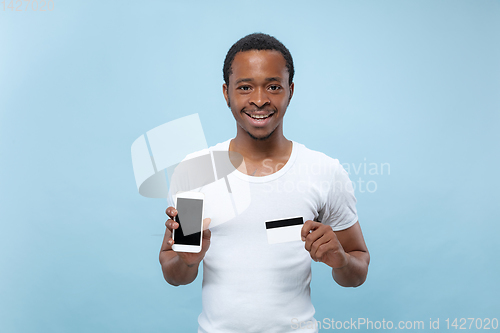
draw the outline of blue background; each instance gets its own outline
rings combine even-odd
[[[135,184],[130,155],[131,142],[149,130],[173,119],[198,112],[209,146],[235,136],[235,123],[222,97],[222,63],[227,50],[238,38],[258,30],[278,37],[290,50],[295,60],[295,93],[285,119],[285,136],[349,164],[352,181],[372,182],[371,193],[357,188],[359,217],[372,258],[367,282],[358,289],[337,287],[325,265],[313,264],[312,294],[317,319],[347,320],[362,317],[372,320],[414,321],[440,318],[442,331],[447,317],[500,318],[498,241],[500,86],[500,1],[253,1],[249,2],[195,1],[54,1],[53,11],[23,10],[0,9],[0,332],[168,332],[195,331],[201,306],[201,278],[188,286],[173,288],[163,280],[158,260],[165,219],[165,200],[140,197]],[[390,173],[369,174],[370,163],[390,165]]]

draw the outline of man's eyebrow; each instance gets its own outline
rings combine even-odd
[[[238,80],[237,80],[235,84],[238,84],[242,82],[250,82],[254,80],[251,78],[243,78]]]
[[[251,82],[255,80],[252,78],[243,78],[238,80],[237,80],[235,84],[238,84],[242,82]],[[275,81],[280,82],[283,80],[279,77],[270,77],[265,79],[266,81],[270,82]]]

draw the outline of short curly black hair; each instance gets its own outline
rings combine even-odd
[[[293,81],[294,71],[293,59],[288,49],[278,40],[274,37],[263,33],[253,33],[242,38],[232,45],[225,57],[223,69],[223,77],[226,84],[229,85],[229,77],[232,72],[231,66],[236,55],[239,52],[254,50],[275,50],[280,52],[283,56],[286,62],[286,66],[289,74],[289,84],[291,85]]]

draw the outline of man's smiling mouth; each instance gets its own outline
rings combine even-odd
[[[274,112],[266,113],[256,113],[244,112],[246,115],[253,119],[258,120],[262,120],[266,119],[270,117],[274,114]]]

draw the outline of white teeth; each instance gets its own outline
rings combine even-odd
[[[270,115],[248,115],[254,119],[264,119],[269,117],[273,114],[268,114]]]

